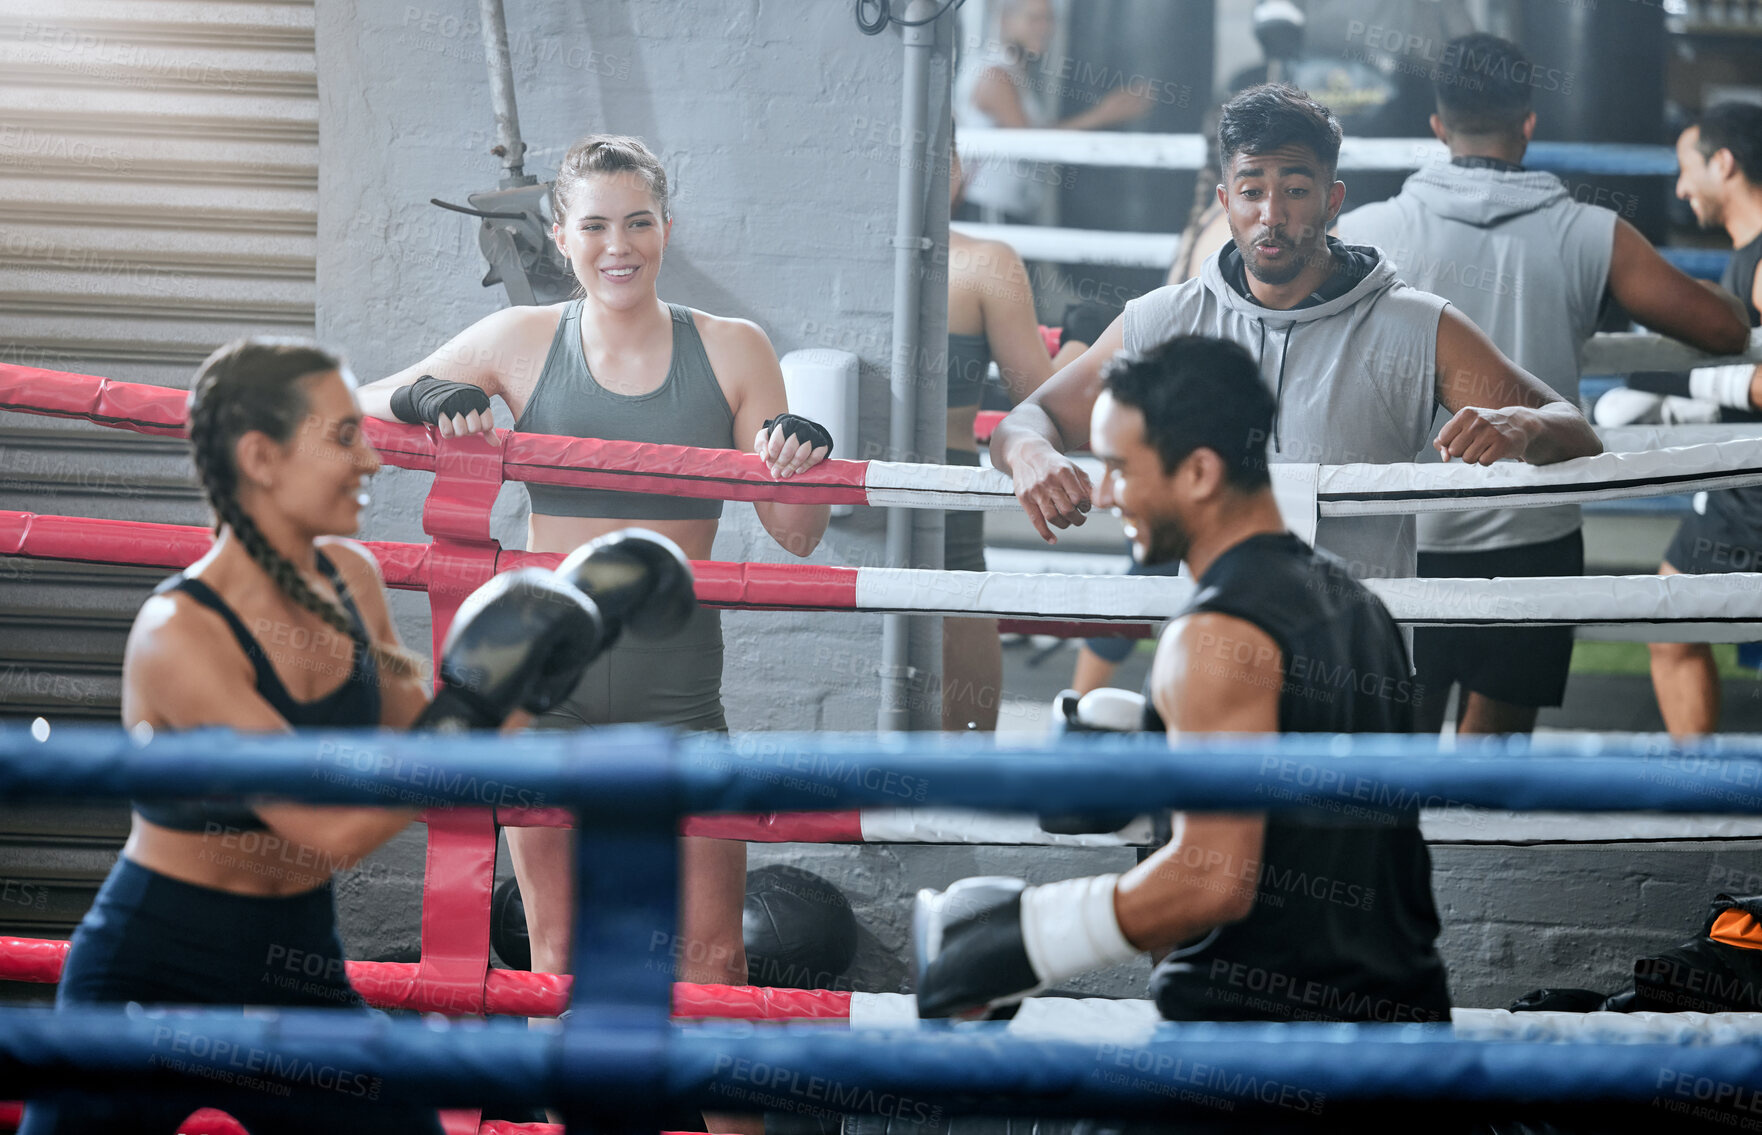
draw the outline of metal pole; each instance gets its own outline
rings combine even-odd
[[[904,64],[896,230],[893,341],[889,449],[894,460],[910,460],[918,447],[916,426],[923,253],[927,250],[924,227],[928,135],[929,67],[935,39],[935,25],[903,26]],[[883,731],[903,731],[911,726],[908,698],[910,619],[902,614],[884,615],[882,646],[882,701],[878,726]],[[886,554],[889,567],[911,567],[913,511],[896,507],[888,512],[886,526]],[[911,0],[904,17],[908,21],[928,21],[937,11],[933,0]]]
[[[495,113],[498,143],[491,152],[503,160],[504,175],[500,182],[502,189],[535,184],[536,179],[524,172],[523,161],[526,147],[521,138],[503,4],[502,0],[480,0],[483,40]]]

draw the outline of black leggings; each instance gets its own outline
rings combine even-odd
[[[325,1007],[371,1012],[347,981],[330,886],[287,897],[249,897],[178,881],[147,869],[121,857],[74,936],[57,994],[58,1006],[130,1002],[183,1005]],[[375,1106],[379,1085],[373,1076],[355,1069],[286,1069],[279,1078],[256,1062],[216,1057],[194,1028],[186,1044],[154,1057],[173,1072],[188,1071],[214,1082],[260,1090],[261,1102],[218,1104],[255,1135],[322,1132],[368,1135],[441,1135],[435,1111]],[[122,1098],[91,1093],[39,1098],[28,1105],[20,1135],[96,1133],[103,1135],[174,1135],[191,1112],[210,1103],[200,1097],[199,1081],[191,1080],[191,1095]]]

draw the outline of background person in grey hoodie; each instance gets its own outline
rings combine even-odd
[[[1063,452],[1085,446],[1102,367],[1120,350],[1144,351],[1176,335],[1206,335],[1235,341],[1250,350],[1277,402],[1268,459],[1284,463],[1407,462],[1431,440],[1445,457],[1483,464],[1513,456],[1538,464],[1599,453],[1601,444],[1578,410],[1505,357],[1473,323],[1441,298],[1404,285],[1377,249],[1344,245],[1326,235],[1344,200],[1345,186],[1334,178],[1342,132],[1329,111],[1293,87],[1264,85],[1241,92],[1225,106],[1218,131],[1226,182],[1217,189],[1230,220],[1233,241],[1205,261],[1200,279],[1159,289],[1132,302],[1092,347],[1016,408],[995,431],[991,445],[994,462],[1013,477],[1016,495],[1043,538],[1056,543],[1053,529],[1082,523],[1092,501],[1089,479]],[[1315,545],[1344,559],[1355,575],[1411,577],[1416,568],[1412,517],[1321,518]],[[1437,402],[1453,414],[1433,441],[1430,427]]]
[[[1436,113],[1429,119],[1433,133],[1450,148],[1451,162],[1430,165],[1411,176],[1397,196],[1341,215],[1336,232],[1349,244],[1374,245],[1386,255],[1402,281],[1447,299],[1489,336],[1501,351],[1568,401],[1578,403],[1580,348],[1595,332],[1606,290],[1641,324],[1717,354],[1740,349],[1748,331],[1734,303],[1671,266],[1633,226],[1608,209],[1576,202],[1558,177],[1521,166],[1536,123],[1527,76],[1535,70],[1515,43],[1479,33],[1450,41],[1435,69]],[[1440,727],[1451,686],[1460,684],[1459,730],[1471,733],[1530,732],[1540,707],[1563,702],[1572,651],[1573,628],[1416,628],[1413,665],[1425,696],[1417,711],[1422,731]],[[1580,575],[1584,569],[1580,508],[1565,507],[1423,514],[1417,518],[1419,576],[1448,578]],[[1417,460],[1437,459],[1428,446]]]

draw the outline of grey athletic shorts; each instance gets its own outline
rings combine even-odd
[[[700,607],[680,633],[664,639],[644,639],[626,633],[586,671],[580,683],[565,701],[534,720],[533,729],[570,730],[588,726],[633,723],[665,724],[696,731],[728,731],[720,694],[723,659],[723,642],[719,610]]]
[[[985,572],[984,513],[976,511],[947,511],[944,515],[944,570]],[[977,467],[981,464],[977,453],[950,448],[946,452],[946,464]]]

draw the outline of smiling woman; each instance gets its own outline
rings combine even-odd
[[[409,727],[429,704],[426,684],[396,638],[376,565],[353,540],[365,499],[363,483],[380,465],[364,437],[352,379],[336,355],[299,340],[243,339],[214,352],[195,375],[188,407],[193,462],[216,521],[216,544],[201,559],[161,585],[142,607],[129,636],[123,667],[123,724],[159,732],[214,727],[273,733],[301,727]],[[128,842],[72,942],[57,994],[58,1006],[120,1002],[367,1008],[346,978],[331,889],[331,874],[354,866],[413,821],[413,811],[363,807],[314,807],[262,799],[138,800]],[[337,1100],[293,1091],[268,1104],[228,1106],[251,1131],[440,1132],[433,1111],[339,1108]],[[173,1132],[195,1104],[169,1096],[147,1102],[92,1097],[33,1101],[22,1128],[28,1135],[104,1131]]]
[[[508,308],[479,321],[416,365],[361,390],[363,408],[374,416],[435,425],[443,437],[490,431],[490,398],[499,396],[514,414],[516,431],[723,449],[753,449],[777,478],[793,476],[824,460],[831,448],[824,428],[788,412],[781,369],[765,332],[747,320],[717,316],[660,300],[656,288],[674,223],[664,166],[639,138],[591,134],[572,145],[560,163],[552,194],[553,239],[579,284],[579,297],[557,305]],[[723,646],[719,612],[700,607],[682,632],[664,642],[624,642],[615,666],[602,657],[563,703],[535,720],[534,728],[564,730],[604,724],[650,722],[708,731],[727,730],[721,697]],[[565,551],[636,522],[671,539],[692,559],[710,558],[723,502],[646,494],[532,485],[528,551]],[[692,838],[682,842],[681,981],[742,984],[747,978],[741,924],[745,876],[745,844]],[[514,828],[507,835],[527,917],[534,970],[567,973],[572,919],[574,833],[564,829]],[[828,506],[761,501],[752,507],[779,546],[800,557],[812,553],[829,522]]]

